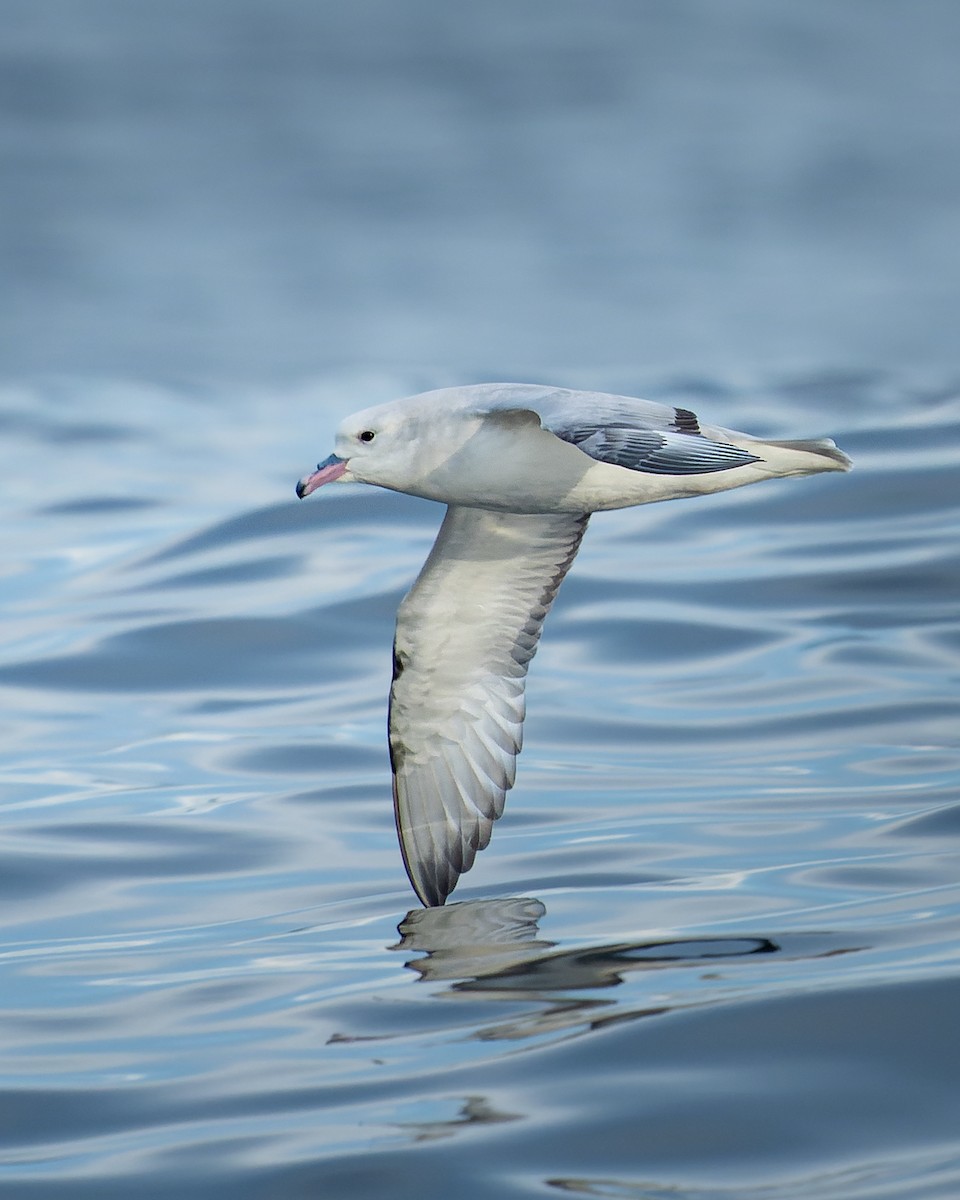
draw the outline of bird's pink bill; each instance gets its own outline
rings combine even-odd
[[[347,466],[346,461],[335,455],[331,455],[323,462],[319,464],[316,471],[305,476],[298,482],[296,490],[298,498],[304,498],[325,484],[334,481],[343,475]]]

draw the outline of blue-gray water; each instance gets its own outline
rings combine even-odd
[[[739,390],[658,387],[732,423],[773,433],[831,430],[856,458],[856,471],[598,516],[552,615],[531,678],[527,745],[507,814],[450,908],[402,919],[412,904],[393,836],[384,727],[393,614],[440,520],[437,506],[385,493],[335,487],[300,505],[291,483],[324,450],[341,397],[379,399],[386,385],[320,386],[277,403],[250,396],[226,404],[128,388],[7,393],[4,482],[14,501],[4,565],[2,945],[3,1173],[17,1196],[445,1196],[531,1195],[561,1190],[606,1196],[954,1196],[960,1188],[960,1006],[958,512],[960,392],[866,376]]]
[[[0,317],[0,616],[0,1194],[19,1200],[278,1200],[592,1196],[656,1200],[955,1200],[960,1193],[960,400],[957,7],[937,2],[495,4],[172,3],[151,9],[112,1],[10,0],[0,58],[0,231],[7,265]],[[394,839],[384,727],[394,613],[440,523],[437,506],[371,490],[332,487],[300,505],[292,485],[321,456],[345,412],[428,386],[509,376],[647,395],[763,436],[833,435],[855,461],[854,471],[597,516],[549,620],[530,678],[526,744],[504,820],[445,911],[416,910]]]

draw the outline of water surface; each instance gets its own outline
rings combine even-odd
[[[415,909],[394,841],[384,729],[393,615],[439,524],[438,506],[368,489],[335,487],[300,505],[292,483],[328,446],[346,391],[355,407],[406,391],[403,379],[328,381],[280,398],[245,395],[217,396],[64,384],[5,392],[2,706],[2,1140],[0,1186],[21,1197],[367,1195],[735,1197],[949,1197],[960,1188],[957,1009],[960,989],[957,463],[960,405],[955,384],[862,375],[763,380],[750,387],[651,379],[647,393],[765,435],[832,433],[856,460],[852,474],[775,482],[726,494],[597,516],[551,616],[530,679],[527,737],[518,784],[492,842],[444,911]]]

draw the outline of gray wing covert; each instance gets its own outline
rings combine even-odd
[[[521,515],[450,506],[426,565],[398,611],[389,722],[396,822],[406,869],[419,898],[428,906],[441,905],[490,838],[494,821],[501,815],[507,791],[513,786],[525,712],[525,677],[538,643],[543,622],[588,524],[586,515]]]
[[[576,446],[596,460],[633,470],[654,474],[677,475],[712,473],[758,461],[758,457],[736,446],[711,440],[700,434],[654,430],[614,424],[602,426],[586,424],[556,427],[550,426],[551,432]]]

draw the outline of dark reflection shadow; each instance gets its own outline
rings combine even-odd
[[[547,912],[542,902],[527,898],[464,902],[439,908],[412,910],[398,928],[403,938],[393,949],[425,952],[425,957],[405,963],[425,980],[457,980],[456,990],[545,991],[611,987],[622,983],[625,972],[663,965],[702,964],[704,960],[776,953],[779,947],[765,937],[713,937],[632,943],[616,943],[594,948],[548,953],[555,943],[537,938],[538,922]]]
[[[857,948],[839,945],[828,935],[788,934],[787,942],[743,935],[616,943],[568,950],[553,950],[555,943],[539,937],[539,922],[547,911],[541,902],[530,897],[460,902],[440,908],[412,910],[398,928],[402,940],[391,949],[424,955],[408,959],[405,965],[427,982],[451,981],[441,994],[496,1000],[532,1001],[537,1011],[496,1025],[477,1028],[475,1036],[485,1039],[523,1038],[586,1023],[591,1025],[664,1013],[675,1006],[664,1004],[621,1011],[614,999],[574,996],[568,993],[615,988],[632,972],[690,968],[702,971],[712,963],[743,962],[785,953],[788,958],[819,958],[849,952]],[[698,1002],[688,997],[683,1006]]]
[[[409,1131],[415,1142],[432,1141],[451,1137],[468,1126],[499,1124],[522,1119],[520,1114],[497,1109],[483,1096],[473,1095],[464,1098],[463,1102],[455,1116],[449,1119],[440,1119],[429,1121],[395,1123],[398,1129]]]

